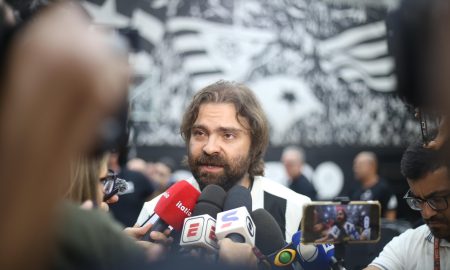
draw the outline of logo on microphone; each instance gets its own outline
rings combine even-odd
[[[248,215],[246,218],[247,231],[248,229],[249,234],[253,237],[255,233],[255,231],[252,220],[251,219]]]
[[[182,212],[188,216],[191,216],[192,214],[191,209],[190,209],[187,207],[183,205],[181,201],[178,201],[176,204],[177,208],[179,208]]]
[[[201,223],[192,223],[191,225],[190,223],[188,230],[187,237],[192,237],[197,235],[200,224]]]
[[[215,226],[211,225],[210,228],[211,228],[208,236],[209,240],[213,241],[217,241],[217,239],[215,233]]]
[[[162,197],[166,198],[167,200],[170,196],[170,193],[166,191],[167,192],[162,193]]]
[[[228,227],[234,222],[232,221],[237,221],[239,219],[237,215],[236,217],[237,210],[233,211],[231,211],[227,213],[222,216],[222,221],[224,222],[221,227],[221,229]]]
[[[296,256],[296,252],[292,249],[288,248],[285,248],[277,253],[275,256],[273,263],[275,266],[282,267],[290,265],[294,260]]]

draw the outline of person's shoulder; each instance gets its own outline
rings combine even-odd
[[[254,183],[253,182],[254,188],[259,188],[267,192],[277,196],[286,198],[294,202],[299,204],[303,204],[311,201],[312,200],[308,197],[304,195],[298,193],[281,184],[262,176],[255,176]]]
[[[427,225],[423,225],[413,229],[409,229],[400,234],[397,238],[396,236],[398,242],[402,244],[402,245],[407,244],[407,245],[413,242],[418,243],[425,241],[427,238],[432,237],[431,233]]]

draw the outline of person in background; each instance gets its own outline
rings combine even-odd
[[[316,190],[310,181],[302,174],[302,170],[305,162],[304,157],[304,153],[302,149],[294,146],[289,146],[284,149],[282,155],[281,160],[286,170],[286,172],[289,178],[289,188],[296,192],[307,196],[311,198],[312,201],[317,200],[317,194]]]
[[[105,211],[109,210],[108,204],[116,203],[119,199],[119,197],[116,193],[105,201],[103,199],[105,195],[105,187],[103,182],[112,180],[114,181],[117,179],[107,179],[113,177],[108,170],[107,165],[109,154],[105,154],[98,157],[78,157],[71,165],[71,174],[69,188],[66,197],[70,200],[76,203],[82,204],[88,201],[92,203],[94,208],[99,207]]]
[[[154,182],[156,189],[152,196],[152,197],[156,197],[162,193],[173,184],[175,180],[172,177],[173,170],[174,166],[174,162],[171,158],[167,157],[162,157],[159,161],[152,164],[151,178]]]
[[[411,144],[404,153],[401,162],[401,172],[407,180],[410,189],[405,194],[404,198],[412,210],[420,211],[425,224],[417,228],[408,230],[390,241],[379,255],[366,269],[370,270],[389,269],[450,269],[450,209],[449,205],[450,195],[450,181],[447,154],[445,149],[436,150],[423,147],[423,142]]]
[[[334,242],[342,242],[352,240],[359,240],[359,235],[354,224],[348,221],[348,216],[344,208],[336,208],[336,218],[334,224],[328,231],[327,235],[321,238],[316,241],[318,243],[327,242],[331,240]]]
[[[350,195],[351,200],[360,200],[364,201],[373,200],[378,200],[381,205],[381,216],[390,220],[395,220],[396,216],[397,200],[395,195],[387,183],[377,174],[378,166],[377,158],[374,152],[361,152],[354,158],[353,169],[356,180],[360,182],[361,186]]]
[[[123,194],[122,194],[120,199],[117,203],[110,205],[110,210],[115,218],[126,227],[132,227],[135,223],[135,221],[139,214],[140,210],[145,202],[151,197],[155,189],[148,178],[142,173],[138,171],[133,171],[126,168],[126,155],[123,153],[111,153],[108,163],[108,168],[117,173],[118,177],[126,180],[128,185],[127,191]]]

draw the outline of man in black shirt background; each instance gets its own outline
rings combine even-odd
[[[378,200],[381,205],[381,216],[390,220],[395,220],[396,216],[397,200],[388,183],[379,176],[377,172],[378,168],[377,156],[372,152],[361,152],[354,158],[353,168],[355,179],[360,182],[361,186],[354,191],[351,195],[351,200],[360,200],[364,201],[373,200]]]
[[[281,160],[286,170],[286,172],[289,178],[289,188],[296,192],[307,196],[313,200],[317,200],[317,192],[312,184],[302,173],[304,162],[304,154],[303,150],[297,147],[293,146],[289,146],[284,149],[282,155]]]

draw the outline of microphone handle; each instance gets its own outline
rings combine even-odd
[[[241,234],[235,233],[231,233],[227,235],[226,238],[228,238],[234,242],[239,243],[245,243],[245,239]]]
[[[153,241],[155,240],[151,239],[150,234],[152,231],[164,232],[164,230],[168,228],[169,225],[160,218],[158,218],[147,233],[143,236],[142,240],[150,241],[151,242],[155,242]]]

